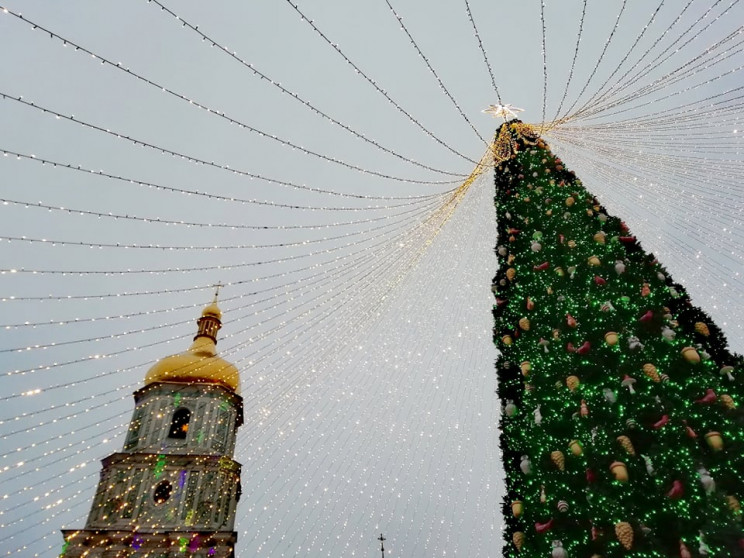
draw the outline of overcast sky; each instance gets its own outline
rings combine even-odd
[[[418,53],[387,2],[299,2],[298,7],[347,58],[335,51],[287,0],[212,3],[163,1],[181,20],[152,2],[42,1],[0,0],[2,6],[26,19],[0,13],[0,94],[0,149],[19,154],[0,157],[0,287],[3,361],[0,483],[3,550],[9,556],[55,556],[61,547],[60,528],[83,527],[97,479],[100,458],[120,449],[133,404],[131,397],[153,361],[188,347],[200,308],[211,300],[213,283],[221,282],[224,320],[219,349],[241,369],[246,415],[235,458],[243,464],[243,496],[238,510],[239,556],[376,556],[379,532],[385,532],[389,557],[496,556],[500,543],[500,490],[490,284],[496,265],[492,175],[482,174],[459,206],[434,212],[476,166],[498,122],[480,111],[498,100],[464,2],[390,1],[422,54]],[[545,6],[545,66],[540,2],[469,1],[502,101],[526,109],[519,116],[529,123],[542,120],[544,90],[547,117],[587,100],[648,50],[649,71],[626,89],[631,97],[586,125],[650,116],[742,87],[740,46],[729,35],[744,19],[744,10],[736,1],[589,1],[582,26],[583,0],[562,0]],[[731,104],[696,134],[680,126],[679,117],[611,131],[581,130],[547,138],[609,210],[620,216],[723,329],[735,351],[743,352],[744,278],[740,133],[741,109]],[[719,65],[664,77],[724,39]],[[659,54],[680,36],[673,58]]]

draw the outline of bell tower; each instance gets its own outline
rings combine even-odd
[[[186,556],[190,558],[233,558],[237,534],[234,530],[236,508],[240,495],[240,464],[233,459],[237,430],[243,422],[242,398],[239,394],[239,374],[237,368],[216,355],[217,332],[221,327],[221,312],[215,301],[203,310],[193,343],[187,351],[160,359],[147,373],[143,387],[134,393],[135,406],[123,449],[104,459],[97,490],[84,530],[63,530],[64,544],[60,558],[122,558],[126,557],[171,558]]]

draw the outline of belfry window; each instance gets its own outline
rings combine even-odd
[[[156,505],[160,505],[166,502],[170,498],[172,491],[172,485],[169,481],[165,480],[157,484],[153,492],[153,500]]]
[[[176,410],[173,415],[168,436],[170,438],[185,439],[187,436],[191,414],[190,410],[182,407]]]

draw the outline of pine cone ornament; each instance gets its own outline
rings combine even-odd
[[[735,403],[733,399],[730,395],[726,394],[722,394],[719,398],[723,406],[728,409],[735,409],[736,407]]]
[[[652,364],[648,363],[643,365],[643,370],[644,374],[652,380],[652,381],[657,383],[660,382],[660,377],[655,366]]]
[[[513,542],[517,549],[517,550],[521,550],[526,538],[524,533],[520,531],[518,531],[514,533],[512,538]]]
[[[618,522],[615,526],[615,532],[618,539],[620,543],[624,546],[626,550],[631,550],[633,543],[633,530],[631,526],[628,522]]]
[[[706,323],[700,322],[696,322],[694,327],[696,332],[706,337],[710,335],[710,332],[708,327]]]
[[[631,441],[627,436],[622,435],[617,437],[617,440],[624,449],[632,456],[636,455],[635,449]]]
[[[556,466],[557,466],[560,471],[565,471],[565,458],[564,454],[560,451],[556,450],[556,451],[551,452],[551,459]]]
[[[529,331],[530,329],[530,321],[528,318],[524,317],[520,319],[518,323],[520,328],[524,331]]]

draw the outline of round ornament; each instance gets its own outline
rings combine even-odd
[[[720,433],[716,431],[712,431],[705,434],[705,439],[709,447],[714,451],[719,451],[723,449],[724,445],[723,439]]]
[[[684,358],[688,362],[695,364],[700,363],[701,359],[700,355],[694,347],[689,346],[682,349],[681,353]]]
[[[542,245],[538,242],[536,241],[531,243],[531,249],[533,252],[537,252],[541,251],[542,247]]]
[[[598,257],[593,255],[594,256],[589,257],[587,261],[587,263],[591,266],[595,267],[601,265],[601,261]]]
[[[617,333],[613,331],[612,331],[605,333],[604,337],[605,341],[608,345],[613,346],[617,344],[619,340],[619,337]]]
[[[528,361],[523,361],[520,365],[521,371],[524,376],[528,376],[530,371],[531,371],[531,363]]]
[[[512,512],[514,517],[520,517],[522,514],[524,510],[524,506],[522,501],[518,500],[512,502],[511,506],[512,508]]]
[[[508,268],[506,271],[506,275],[507,279],[511,281],[515,278],[516,274],[516,269],[512,268]]]

